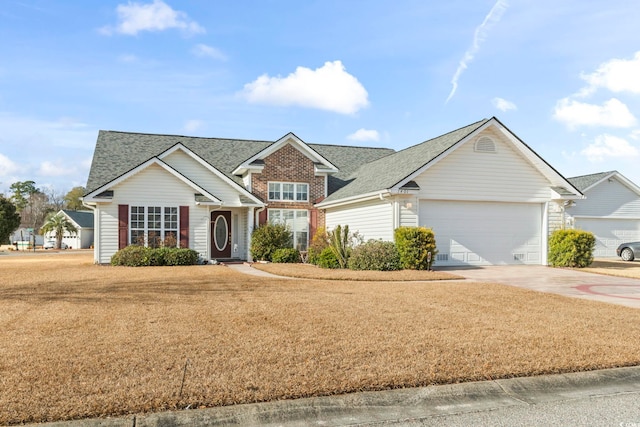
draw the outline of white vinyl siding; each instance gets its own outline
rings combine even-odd
[[[476,138],[465,143],[414,179],[420,187],[419,197],[423,199],[522,202],[544,203],[550,199],[550,184],[541,173],[530,164],[523,155],[519,153],[505,137],[491,130],[486,130],[478,137],[489,136],[495,142],[496,152],[479,152],[473,149]]]
[[[544,204],[475,202],[420,200],[420,225],[433,229],[439,253],[436,258],[436,265],[494,265],[517,264],[542,264],[547,262],[542,255],[542,223]]]
[[[98,204],[98,213],[100,224],[100,244],[99,263],[109,263],[111,257],[118,249],[118,204],[125,204],[131,206],[157,206],[160,202],[166,206],[190,206],[190,217],[189,246],[204,256],[208,253],[208,229],[209,223],[207,207],[195,205],[193,188],[187,185],[157,165],[152,165],[114,187],[114,197],[110,204]]]
[[[387,200],[382,201],[377,199],[371,201],[361,202],[335,208],[330,208],[326,210],[325,224],[327,230],[332,230],[338,225],[348,225],[350,232],[358,232],[365,240],[374,239],[381,239],[387,241],[393,241],[393,206],[391,202]]]
[[[640,219],[630,219],[590,218],[575,218],[575,228],[592,232],[596,238],[596,246],[594,252],[594,256],[599,258],[616,257],[616,248],[622,243],[629,242],[640,241]]]
[[[238,189],[233,187],[195,160],[190,156],[182,151],[177,150],[161,160],[166,163],[210,193],[224,202],[224,206],[241,206]],[[190,189],[192,195],[194,190]]]
[[[567,209],[567,212],[574,217],[579,216],[606,217],[627,218],[640,219],[640,196],[620,182],[613,176],[610,181],[604,181],[584,193],[587,198],[575,201],[575,206]]]
[[[404,226],[413,227],[418,226],[418,201],[415,199],[399,199],[399,226]]]

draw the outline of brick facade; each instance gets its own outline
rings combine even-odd
[[[286,144],[278,150],[264,158],[264,167],[261,173],[252,173],[251,184],[252,193],[267,203],[267,208],[286,209],[305,209],[310,211],[315,210],[314,203],[321,201],[325,196],[325,176],[316,176],[314,163],[291,144]],[[309,185],[308,192],[308,202],[286,201],[268,201],[268,182],[306,183]],[[310,222],[309,239],[313,236],[316,227],[324,227],[324,211],[316,210],[317,214],[309,213]],[[262,215],[261,223],[266,219],[266,215]],[[311,218],[316,215],[315,224]]]

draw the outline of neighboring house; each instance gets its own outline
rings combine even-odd
[[[617,171],[610,171],[570,178],[568,180],[585,195],[585,199],[569,204],[565,209],[565,224],[569,227],[593,232],[596,237],[596,248],[593,256],[600,257],[616,257],[616,249],[621,242],[640,241],[640,188]]]
[[[433,227],[436,236],[439,265],[546,264],[549,204],[582,198],[581,193],[497,119],[483,120],[398,152],[388,149],[315,144],[308,144],[291,133],[274,142],[237,140],[100,131],[84,198],[84,204],[95,210],[95,262],[106,263],[118,249],[137,242],[153,246],[167,240],[197,250],[204,259],[251,258],[249,247],[252,228],[268,221],[283,221],[293,230],[295,246],[304,250],[318,227],[332,228],[344,223],[368,239],[393,240],[393,229],[401,225]]]
[[[58,212],[58,215],[64,215],[76,228],[78,232],[73,232],[65,231],[61,242],[67,244],[70,249],[88,249],[94,244],[94,216],[92,211],[81,211],[67,210],[63,209]],[[55,240],[55,234],[51,232],[44,234],[45,240]]]

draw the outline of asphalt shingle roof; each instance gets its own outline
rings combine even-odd
[[[582,192],[587,188],[603,179],[608,176],[617,172],[615,171],[610,171],[606,172],[603,172],[586,175],[568,178],[567,179],[572,185]]]
[[[67,210],[63,210],[64,213],[82,228],[94,228],[94,216],[93,212],[89,211],[81,211]]]
[[[97,140],[86,188],[89,193],[110,182],[153,157],[160,154],[179,143],[183,145],[228,177],[244,187],[242,179],[231,173],[242,163],[274,143],[273,141],[246,140],[192,137],[176,135],[163,135],[110,131],[100,131]],[[346,177],[352,174],[361,165],[392,154],[394,150],[383,148],[375,148],[317,144],[307,144],[314,150],[340,169],[339,173],[329,176],[329,192],[335,191],[346,183]]]
[[[430,162],[486,123],[489,120],[485,119],[469,125],[387,156],[364,164],[358,169],[344,179],[345,185],[327,197],[324,201],[333,201],[391,188]]]

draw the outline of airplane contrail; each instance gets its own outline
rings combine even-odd
[[[508,6],[508,2],[505,0],[498,0],[494,5],[481,24],[476,28],[472,44],[469,49],[465,52],[451,81],[452,89],[445,102],[446,104],[452,98],[456,91],[458,86],[458,80],[465,69],[468,69],[468,64],[472,61],[479,50],[481,43],[486,39],[487,33],[491,26],[499,22]]]

